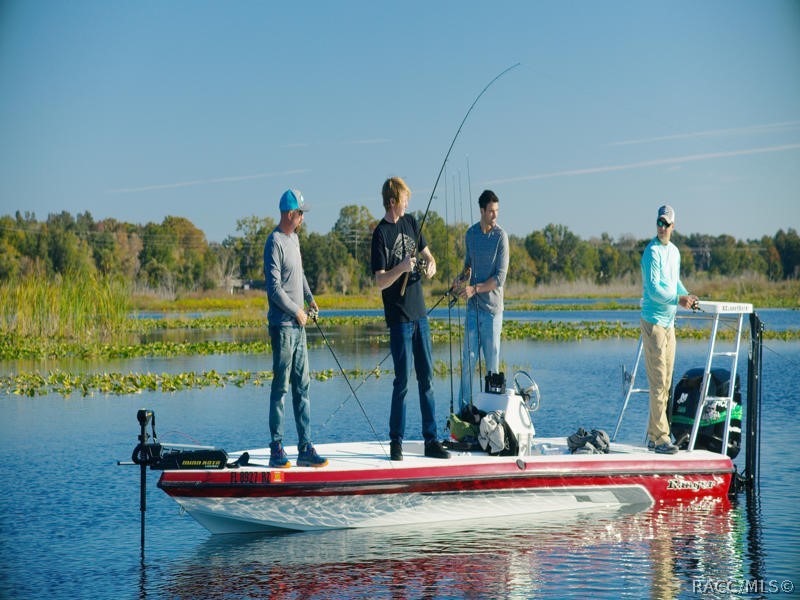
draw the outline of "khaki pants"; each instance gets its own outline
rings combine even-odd
[[[641,320],[641,329],[647,376],[649,388],[650,410],[647,433],[649,440],[658,445],[664,443],[671,442],[669,425],[666,414],[673,374],[676,344],[674,327],[667,329],[657,325]]]

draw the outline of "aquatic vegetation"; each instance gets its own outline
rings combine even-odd
[[[268,355],[271,351],[265,314],[261,311],[238,310],[209,316],[176,315],[165,318],[130,316],[128,305],[119,299],[125,294],[110,281],[96,280],[85,288],[98,299],[93,304],[70,284],[38,285],[32,282],[0,285],[0,360],[20,360],[39,361],[70,359],[95,361],[149,357],[162,358],[215,355]],[[35,367],[29,371],[0,375],[0,394],[32,396],[54,393],[63,396],[101,394],[119,395],[147,392],[176,392],[189,389],[232,386],[265,386],[273,379],[270,371],[192,371],[177,373],[76,373],[65,370],[36,371]],[[612,321],[515,321],[510,310],[502,331],[502,339],[547,342],[614,339],[638,339],[639,325]],[[369,316],[323,316],[317,325],[324,331],[336,330],[341,336],[366,335],[369,344],[388,348],[388,333],[381,315]],[[459,320],[430,319],[432,343],[461,345],[463,331]],[[675,330],[678,338],[702,340],[708,338],[708,328],[682,327]],[[346,371],[352,382],[392,372],[378,365],[374,369]],[[800,329],[765,331],[765,339],[800,340]],[[310,373],[315,380],[323,381],[342,376],[338,370],[324,369]],[[248,341],[213,340],[216,331],[229,338],[232,330],[241,330]],[[433,367],[437,377],[447,377],[451,371],[450,365],[439,359]],[[309,326],[309,345],[316,348],[325,345],[314,326]],[[161,336],[159,332],[169,332],[174,341],[146,339]],[[730,339],[734,333],[729,329],[721,329],[720,337]],[[60,304],[58,309],[48,310],[50,303]],[[336,336],[330,336],[328,342],[336,346]],[[200,337],[191,333],[205,331]]]
[[[177,373],[110,373],[106,372],[98,373],[73,374],[58,370],[54,370],[44,374],[29,372],[0,376],[0,393],[31,397],[55,393],[67,397],[73,394],[87,396],[97,393],[113,395],[125,395],[146,392],[176,392],[184,390],[232,385],[240,388],[247,386],[263,387],[271,383],[272,371],[251,371],[239,370],[220,372],[214,370],[199,372],[192,371]],[[354,369],[344,371],[351,380],[381,375],[390,372],[376,367],[372,370]],[[331,369],[317,370],[310,374],[315,381],[326,381],[334,377],[341,376],[341,372]]]
[[[266,332],[262,339],[251,341],[225,341],[215,340],[193,341],[155,341],[139,343],[116,343],[22,336],[0,333],[0,360],[25,359],[60,359],[64,358],[103,359],[192,356],[239,354],[247,355],[271,353],[271,346]],[[501,337],[506,340],[559,341],[597,340],[617,338],[622,339],[637,339],[640,328],[618,322],[596,321],[570,322],[505,320]],[[430,320],[432,343],[460,343],[463,328],[456,322],[449,324],[444,320]],[[332,319],[324,324],[324,329],[340,326],[367,326],[377,324],[374,317],[342,317]],[[703,328],[681,327],[675,330],[678,339],[707,339],[709,329]],[[789,329],[781,331],[766,330],[763,338],[787,341],[800,339],[800,329]],[[388,345],[388,332],[369,336],[371,344]],[[325,341],[309,335],[309,347],[321,347]],[[723,339],[731,339],[733,332],[723,328],[718,335]],[[336,345],[335,339],[329,339],[329,343]]]

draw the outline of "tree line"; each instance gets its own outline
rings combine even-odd
[[[257,286],[263,279],[263,249],[267,237],[277,224],[272,218],[252,216],[238,220],[235,233],[220,243],[208,243],[205,234],[184,217],[168,216],[161,223],[133,224],[110,219],[95,221],[89,212],[51,214],[41,222],[30,212],[0,217],[0,282],[31,276],[41,277],[95,275],[120,278],[139,288],[171,292],[231,288],[244,282]],[[637,239],[626,235],[616,240],[607,234],[584,241],[564,225],[550,224],[525,236],[510,235],[510,282],[525,285],[584,280],[607,284],[624,277],[638,278],[640,255],[651,238]],[[733,277],[747,273],[761,274],[770,280],[800,279],[800,237],[793,227],[755,240],[738,240],[729,235],[673,234],[672,240],[682,252],[682,274],[689,276],[700,273]],[[374,280],[369,266],[371,234],[378,221],[364,206],[351,205],[343,207],[333,228],[325,235],[301,229],[299,236],[306,275],[315,293],[358,293],[372,287]],[[459,272],[463,263],[465,223],[447,224],[436,212],[429,211],[423,232],[438,263],[438,271],[445,279]]]

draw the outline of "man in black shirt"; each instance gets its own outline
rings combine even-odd
[[[449,458],[450,454],[437,439],[433,387],[433,369],[430,332],[421,283],[421,270],[429,279],[436,274],[436,263],[412,215],[406,213],[411,192],[401,177],[386,179],[382,189],[383,203],[387,213],[373,232],[371,266],[382,295],[386,322],[390,332],[390,344],[395,370],[390,417],[390,452],[392,460],[402,460],[402,443],[405,427],[405,401],[412,364],[412,359],[418,382],[423,436],[425,444],[425,456],[437,458]]]

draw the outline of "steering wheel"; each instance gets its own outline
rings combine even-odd
[[[523,398],[523,402],[529,412],[535,412],[540,407],[540,393],[538,385],[528,373],[520,370],[515,373],[513,379],[516,392]],[[528,385],[524,387],[519,380],[520,376],[526,377]]]

